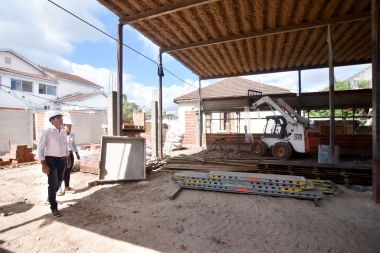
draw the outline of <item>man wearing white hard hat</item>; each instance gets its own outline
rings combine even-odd
[[[41,161],[42,168],[42,172],[48,175],[48,197],[52,213],[54,217],[62,216],[58,210],[58,205],[56,199],[56,195],[60,185],[62,184],[67,158],[67,164],[71,166],[71,159],[70,161],[66,132],[62,127],[63,121],[61,112],[57,111],[51,111],[48,115],[51,126],[43,131],[41,134],[37,149],[36,159]]]
[[[65,187],[64,191],[60,190],[57,194],[58,196],[62,196],[63,195],[67,192],[68,193],[75,193],[75,189],[71,188],[69,184],[70,184],[70,175],[73,165],[74,157],[73,152],[75,152],[76,156],[77,159],[80,160],[80,158],[77,147],[75,141],[75,135],[71,130],[73,123],[70,118],[63,118],[63,124],[67,137],[69,151],[69,155],[72,162],[70,166],[68,164],[67,166],[64,173],[64,179]]]

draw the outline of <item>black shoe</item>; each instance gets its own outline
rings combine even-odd
[[[56,209],[51,211],[53,212],[52,213],[54,217],[60,217],[61,215],[61,213]]]

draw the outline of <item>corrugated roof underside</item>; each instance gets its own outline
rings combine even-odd
[[[292,26],[314,21],[370,11],[371,5],[370,0],[272,0],[268,1],[260,0],[221,0],[171,13],[159,17],[132,22],[131,26],[140,32],[154,43],[164,50],[169,47],[178,46],[241,35],[253,32],[282,27]],[[305,68],[324,65],[328,63],[327,26],[309,29],[222,43],[170,52],[171,55],[200,77],[212,77],[271,71],[279,71],[287,69]],[[341,64],[362,62],[371,60],[371,30],[370,19],[332,25],[334,38],[335,64]],[[148,11],[165,7],[183,2],[194,2],[190,0],[98,0],[120,17],[132,17]]]

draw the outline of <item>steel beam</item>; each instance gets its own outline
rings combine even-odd
[[[380,70],[379,72],[380,64],[380,54],[379,56],[380,48],[380,0],[372,0],[371,17],[372,41],[372,105],[373,115],[372,128],[373,133],[372,140],[373,146],[372,150],[373,154],[373,178],[372,176],[373,184],[373,198],[376,203],[380,203],[380,116]]]
[[[201,98],[201,79],[197,79],[199,80],[198,97],[198,131],[198,140],[197,142],[199,147],[202,147],[202,132],[203,128],[202,113],[201,105],[202,107]]]
[[[327,40],[328,44],[329,60],[329,97],[330,119],[330,164],[332,164],[336,163],[335,158],[335,93],[334,80],[335,82],[334,73],[334,61],[333,40],[333,34],[331,25],[328,25],[328,36]]]
[[[118,26],[118,36],[117,47],[118,51],[117,55],[118,71],[118,78],[117,99],[117,125],[116,129],[117,133],[115,133],[119,136],[122,136],[122,120],[123,122],[122,113],[123,103],[122,99],[123,95],[123,56],[123,24],[119,23]]]
[[[140,21],[149,19],[156,18],[176,12],[184,10],[206,4],[208,4],[221,0],[181,0],[174,4],[169,5],[157,8],[154,8],[150,10],[143,11],[138,14],[131,16],[120,19],[123,24],[129,24]]]
[[[158,147],[159,151],[158,154],[159,158],[162,158],[163,154],[162,147],[162,139],[163,141],[162,135],[163,131],[162,130],[162,116],[163,112],[162,103],[162,75],[159,70],[158,73],[158,97]],[[160,49],[159,51],[159,60],[158,67],[161,68],[161,72],[162,70],[162,53]]]

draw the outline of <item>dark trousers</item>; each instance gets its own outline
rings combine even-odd
[[[73,151],[70,151],[69,154],[71,162],[71,166],[69,167],[65,166],[66,168],[64,174],[65,189],[67,187],[69,187],[70,179],[70,174],[73,167],[73,163],[74,159]]]
[[[50,171],[48,175],[48,197],[50,204],[51,211],[57,209],[56,194],[63,180],[63,177],[66,163],[65,158],[51,157],[47,156],[46,155],[45,160],[50,169]]]

